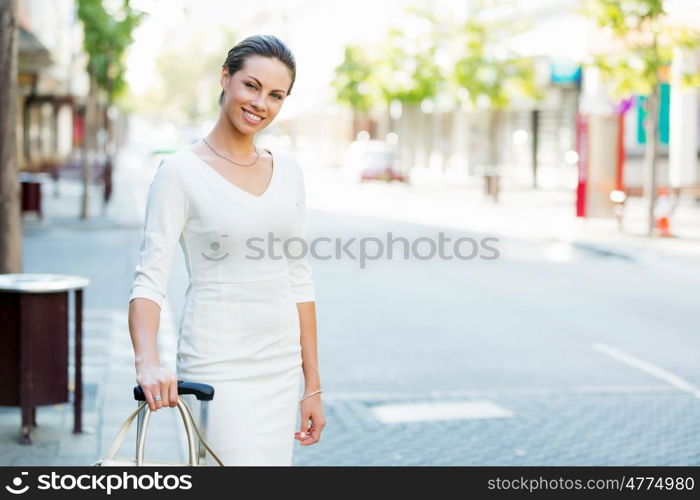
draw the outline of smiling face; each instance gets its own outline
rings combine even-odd
[[[229,76],[227,67],[222,67],[221,84],[225,93],[222,110],[227,116],[233,126],[242,134],[246,135],[255,133],[261,130],[271,123],[280,110],[292,81],[288,67],[278,59],[255,55],[247,58],[241,69]],[[246,111],[251,113],[258,116],[250,116]]]

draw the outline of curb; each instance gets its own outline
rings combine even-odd
[[[596,256],[617,258],[632,262],[637,262],[639,261],[638,257],[633,256],[629,253],[616,250],[611,250],[610,248],[584,241],[572,241],[570,242],[559,238],[555,241],[562,243],[568,243],[577,249],[595,254]]]

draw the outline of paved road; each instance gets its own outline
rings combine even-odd
[[[474,197],[432,191],[418,192],[400,185],[356,185],[310,170],[307,176],[309,196],[308,239],[322,236],[347,242],[349,238],[376,237],[434,238],[442,231],[447,237],[497,238],[498,260],[380,259],[367,262],[365,269],[351,259],[311,260],[317,289],[320,365],[328,424],[323,440],[313,447],[296,447],[295,465],[700,465],[700,341],[697,325],[699,270],[691,266],[664,261],[655,264],[573,246],[540,235],[530,238],[521,231],[508,232],[502,216],[490,232],[488,214]],[[121,212],[89,228],[66,220],[49,228],[28,225],[25,231],[25,270],[85,274],[93,280],[85,305],[95,322],[111,332],[109,377],[94,359],[95,423],[102,434],[92,453],[101,454],[125,414],[104,404],[104,397],[114,398],[132,384],[128,331],[123,319],[140,236],[138,213],[142,208],[148,175],[141,175],[119,199],[135,210],[134,215]],[[180,312],[186,277],[183,264],[175,264],[169,292],[170,325]],[[70,440],[48,434],[44,454],[56,463],[69,463]],[[172,327],[162,336],[170,357],[175,333]],[[14,463],[28,463],[27,454],[12,447]],[[84,449],[73,453],[72,464],[88,459]],[[176,425],[160,427],[160,435],[175,434]],[[85,332],[99,343],[99,325]]]
[[[342,242],[357,255],[360,238],[374,237],[386,241],[388,232],[413,242],[422,237],[438,241],[440,231],[450,238],[497,238],[498,260],[462,260],[385,258],[364,263],[348,258],[312,261],[318,294],[320,364],[330,420],[324,443],[296,451],[297,464],[700,464],[700,430],[696,424],[700,411],[700,341],[697,324],[699,270],[671,262],[652,265],[544,238],[510,237],[500,231],[488,232],[488,217],[477,220],[468,211],[480,201],[449,192],[443,196],[398,185],[348,183],[334,175],[309,170],[309,241],[321,236]],[[423,408],[397,407],[398,421],[384,424],[378,416],[386,404],[431,403],[424,421],[402,422]],[[511,417],[477,418],[481,413],[455,403],[489,402],[511,413]],[[470,418],[443,420],[450,411],[465,411]],[[320,243],[319,253],[332,253],[330,244]],[[416,253],[427,255],[425,241]],[[439,404],[446,401],[454,404],[440,411]],[[367,243],[368,254],[377,248]]]

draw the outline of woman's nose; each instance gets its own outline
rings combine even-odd
[[[265,112],[264,98],[265,97],[261,95],[255,99],[252,104],[254,110],[261,113],[261,114]]]

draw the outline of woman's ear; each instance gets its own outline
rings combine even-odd
[[[228,72],[228,68],[225,66],[223,66],[221,71],[220,82],[222,88],[225,92],[227,86],[229,82],[230,76]]]

